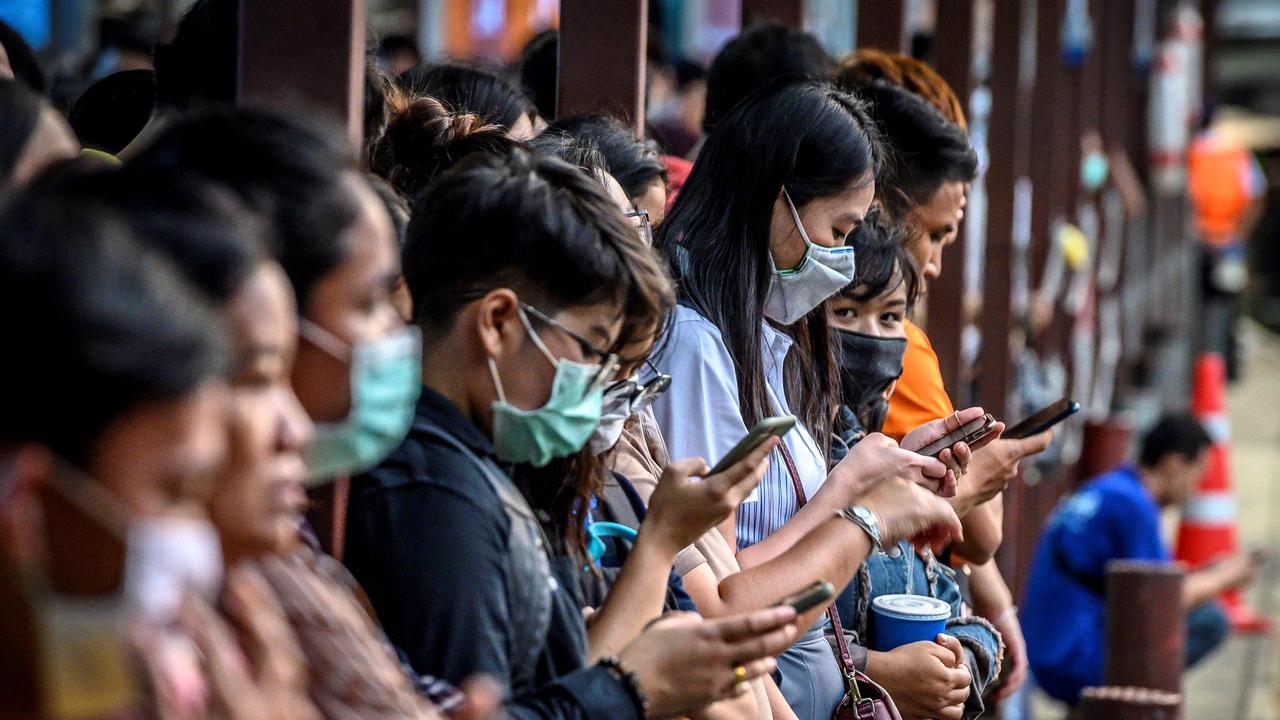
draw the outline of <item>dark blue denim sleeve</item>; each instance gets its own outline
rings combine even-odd
[[[641,710],[623,685],[607,667],[596,665],[563,676],[531,693],[508,702],[504,708],[509,718],[519,720],[643,720]]]

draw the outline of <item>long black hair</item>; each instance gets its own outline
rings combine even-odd
[[[711,133],[670,214],[658,230],[657,241],[675,273],[681,299],[717,326],[736,367],[742,418],[748,427],[772,412],[765,384],[761,329],[767,293],[774,276],[769,247],[773,208],[784,186],[796,206],[870,182],[880,166],[879,139],[860,100],[824,80],[770,82],[746,100]],[[837,374],[826,317],[817,311],[786,329],[797,342],[785,369],[788,401],[815,438],[828,439],[839,395]]]

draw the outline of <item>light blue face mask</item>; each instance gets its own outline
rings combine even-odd
[[[806,245],[805,255],[795,268],[787,270],[774,269],[774,275],[766,299],[764,311],[766,316],[784,325],[791,325],[853,281],[855,274],[855,260],[853,247],[849,246],[827,248],[811,242],[785,187],[782,192],[796,227]]]
[[[507,402],[494,358],[488,358],[489,369],[499,398],[492,405],[493,442],[497,456],[504,461],[542,467],[556,458],[568,456],[582,449],[601,419],[604,382],[616,369],[616,359],[609,355],[602,365],[584,364],[554,357],[534,330],[522,308],[519,316],[531,340],[556,370],[550,396],[544,405],[534,410],[524,410]]]
[[[1109,161],[1103,152],[1089,152],[1081,162],[1081,184],[1089,192],[1097,192],[1106,181],[1109,173]]]
[[[310,321],[301,319],[299,334],[318,348],[336,358],[350,364],[351,410],[347,418],[337,423],[316,423],[313,442],[302,452],[307,468],[307,485],[313,485],[340,476],[362,472],[371,468],[392,452],[405,438],[414,418],[416,403],[421,391],[421,336],[418,328],[410,326],[374,341],[360,342],[352,346]]]

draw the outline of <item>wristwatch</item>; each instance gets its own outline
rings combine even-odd
[[[870,538],[874,551],[883,551],[879,524],[873,512],[864,506],[857,505],[841,509],[837,514],[861,528]]]

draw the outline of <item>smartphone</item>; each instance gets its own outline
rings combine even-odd
[[[818,580],[805,589],[780,601],[777,606],[790,605],[799,614],[821,604],[832,601],[835,594],[832,584],[823,580]]]
[[[935,457],[944,450],[960,442],[973,443],[978,441],[985,437],[993,431],[996,421],[992,415],[988,413],[967,423],[957,430],[952,432],[916,451],[918,454]]]
[[[1013,439],[1020,439],[1039,434],[1069,417],[1080,410],[1080,404],[1067,398],[1063,398],[1038,411],[1005,431],[1001,437]]]
[[[726,470],[747,455],[770,437],[782,437],[794,427],[797,419],[793,416],[777,416],[763,419],[754,426],[743,439],[738,442],[707,474],[709,476]]]

